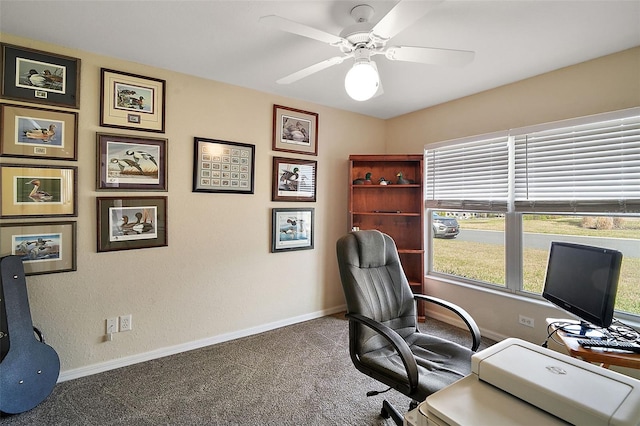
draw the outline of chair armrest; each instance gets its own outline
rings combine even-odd
[[[479,347],[481,340],[481,333],[476,323],[469,313],[459,306],[450,302],[431,296],[420,294],[414,294],[414,299],[433,303],[446,308],[450,310],[460,317],[466,324],[472,336],[473,340],[471,350],[475,352]]]
[[[364,325],[372,329],[385,338],[394,348],[400,357],[404,365],[406,372],[411,393],[418,387],[418,367],[414,356],[405,340],[396,332],[387,326],[362,315],[353,313],[347,313],[346,316],[350,321],[354,321]]]

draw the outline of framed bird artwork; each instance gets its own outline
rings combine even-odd
[[[314,248],[314,208],[274,208],[272,211],[272,237],[271,252],[275,253],[299,250],[308,250]]]
[[[167,138],[156,138],[97,133],[97,190],[148,191],[167,191],[168,180],[167,165]]]
[[[0,253],[19,256],[23,264],[25,276],[73,271],[77,270],[76,263],[77,256],[76,249],[76,221],[57,221],[55,222],[38,222],[28,223],[20,222],[0,224]]]
[[[97,197],[97,251],[102,252],[167,246],[167,196],[128,197]]]
[[[319,117],[317,113],[302,110],[278,105],[273,105],[273,135],[272,150],[304,154],[318,156],[318,123]]]
[[[100,125],[106,127],[120,128],[165,133],[165,118],[166,80],[102,68],[101,73],[101,80]]]
[[[290,158],[280,157],[273,157],[273,166],[272,201],[299,201],[316,202],[317,173],[317,161]]]
[[[73,112],[52,110],[43,108],[38,108],[21,105],[0,104],[0,156],[36,158],[40,159],[77,160],[77,146],[78,112]]]
[[[2,63],[2,74],[1,94],[4,98],[78,109],[80,104],[80,59],[8,44],[0,43]]]
[[[11,164],[0,164],[0,171],[0,218],[67,217],[77,217],[77,184],[78,166],[62,166]]]

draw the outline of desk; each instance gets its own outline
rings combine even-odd
[[[621,352],[604,348],[585,348],[578,344],[579,338],[569,336],[558,328],[556,334],[564,345],[571,356],[592,363],[597,363],[606,368],[612,365],[620,366],[629,368],[640,369],[640,354]],[[546,318],[547,325],[551,325],[552,329],[557,330],[552,324],[555,322],[572,322],[569,320],[550,318]]]

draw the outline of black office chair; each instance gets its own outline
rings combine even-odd
[[[410,410],[429,395],[469,374],[471,370],[471,356],[477,349],[480,343],[480,332],[475,322],[468,313],[456,305],[437,298],[413,293],[402,268],[395,243],[391,237],[376,230],[366,230],[348,233],[337,241],[337,257],[348,310],[350,354],[355,367],[363,373],[412,398]],[[456,313],[467,324],[472,336],[472,344],[470,350],[454,342],[421,332],[417,325],[416,300],[430,302],[444,307]],[[392,417],[397,425],[403,425],[403,415],[385,400],[380,414],[386,418]],[[380,392],[368,392],[368,397]]]

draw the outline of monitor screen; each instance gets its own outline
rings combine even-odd
[[[615,250],[563,242],[552,242],[548,262],[543,297],[563,309],[577,316],[582,320],[599,327],[609,327],[612,321],[622,256],[620,252]]]

